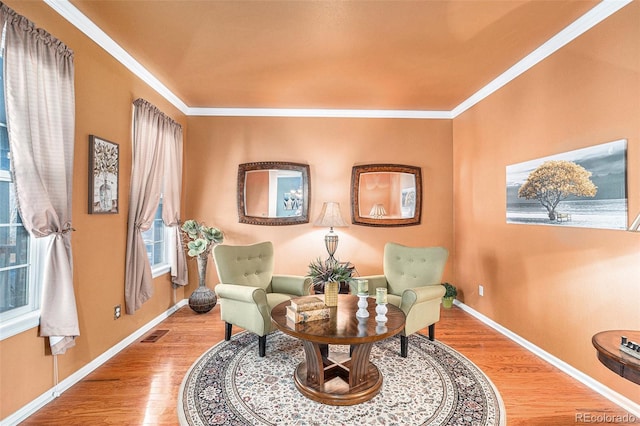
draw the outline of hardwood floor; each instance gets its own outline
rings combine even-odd
[[[180,384],[187,370],[201,354],[224,338],[224,324],[219,320],[219,306],[207,314],[197,314],[185,306],[153,330],[170,330],[154,343],[134,343],[21,424],[30,425],[177,425],[177,397]],[[442,312],[442,317],[436,328],[436,338],[454,348],[470,359],[488,375],[499,391],[505,403],[508,425],[560,426],[576,424],[576,415],[587,413],[594,416],[604,413],[608,415],[625,415],[624,410],[524,349],[460,309],[455,307]],[[270,347],[267,338],[267,356]]]

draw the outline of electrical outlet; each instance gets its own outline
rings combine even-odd
[[[478,288],[478,290],[479,296],[483,296],[484,294],[484,289],[483,285],[479,285]]]
[[[114,307],[114,320],[117,320],[121,315],[121,305],[118,305]]]

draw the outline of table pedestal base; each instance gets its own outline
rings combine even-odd
[[[294,374],[294,382],[299,391],[308,398],[324,404],[333,405],[355,405],[371,399],[379,393],[383,380],[382,375],[376,366],[369,361],[372,344],[368,343],[351,346],[351,357],[344,355],[329,356],[327,345],[307,341],[303,341],[306,360],[299,365]]]

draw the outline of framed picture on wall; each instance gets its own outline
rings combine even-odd
[[[506,205],[507,223],[627,230],[627,186],[626,177],[627,139],[620,139],[615,141],[557,154],[507,166],[506,171],[507,184],[506,189],[507,201]]]
[[[89,135],[89,156],[88,175],[89,179],[88,210],[89,214],[117,214],[119,206],[118,198],[119,180],[119,145],[94,135]]]

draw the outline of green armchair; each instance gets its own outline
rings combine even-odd
[[[271,311],[273,307],[282,302],[295,297],[309,294],[312,287],[312,280],[307,277],[288,275],[273,275],[274,263],[274,250],[271,242],[264,242],[245,246],[218,245],[212,250],[220,283],[215,286],[215,291],[220,303],[220,312],[221,318],[225,323],[225,340],[231,340],[232,324],[259,335],[258,343],[259,356],[264,358],[266,351],[266,336],[274,330],[271,319]]]
[[[400,308],[406,314],[406,322],[405,327],[401,334],[401,357],[407,357],[408,347],[408,336],[423,328],[428,327],[430,341],[435,338],[435,324],[440,318],[440,303],[446,289],[440,284],[448,255],[448,250],[442,247],[409,247],[394,243],[387,243],[384,248],[383,263],[383,269],[384,275],[364,276],[359,278],[368,280],[368,290],[370,295],[375,295],[377,287],[386,287],[388,292],[388,302]],[[358,291],[352,287],[352,294]]]

